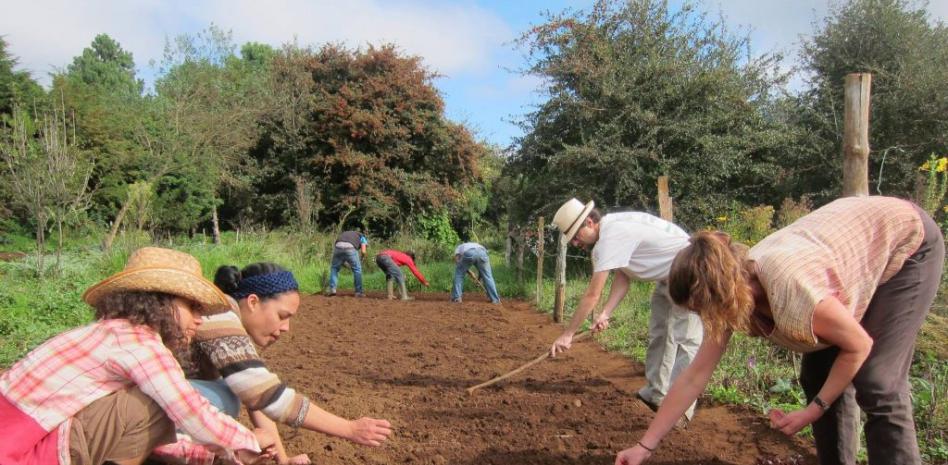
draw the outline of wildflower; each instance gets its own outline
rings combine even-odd
[[[752,370],[756,370],[756,357],[752,356],[751,355],[748,359],[747,363],[748,367]]]
[[[724,215],[716,218],[716,221],[722,223],[727,222],[728,218],[726,215]]]
[[[919,167],[919,171],[929,171],[930,167],[930,164],[928,160],[921,165]]]
[[[935,172],[945,172],[948,167],[948,157],[943,157],[939,159],[938,159],[935,170],[937,171]]]

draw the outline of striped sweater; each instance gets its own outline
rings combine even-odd
[[[213,380],[222,377],[228,386],[248,409],[261,411],[268,417],[276,422],[294,426],[298,426],[307,413],[310,401],[281,381],[277,375],[268,370],[264,362],[258,354],[237,313],[232,311],[204,317],[191,344],[192,365],[189,369],[188,378]]]

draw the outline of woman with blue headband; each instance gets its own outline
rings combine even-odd
[[[205,318],[191,343],[191,365],[187,374],[196,388],[220,409],[235,417],[239,414],[240,405],[245,405],[256,427],[270,430],[277,438],[277,456],[281,464],[301,465],[311,463],[305,454],[288,457],[277,433],[276,422],[344,438],[362,445],[379,446],[391,432],[389,421],[365,417],[351,421],[332,414],[313,404],[310,399],[288,386],[266,367],[253,344],[264,348],[271,345],[289,330],[289,320],[297,313],[300,303],[299,285],[291,272],[273,263],[254,263],[240,270],[233,266],[222,266],[216,272],[214,283],[233,300],[233,311]],[[187,454],[163,453],[190,462]]]

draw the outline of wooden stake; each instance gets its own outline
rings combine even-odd
[[[566,254],[567,244],[563,240],[564,236],[561,230],[558,235],[557,245],[558,243],[557,258],[555,272],[555,299],[553,317],[554,321],[558,323],[562,321],[564,312],[566,295]]]
[[[544,250],[544,219],[541,215],[538,219],[537,252],[537,268],[536,291],[536,307],[540,306],[543,289],[543,272]]]
[[[540,362],[551,356],[548,349],[545,353],[513,370],[483,383],[467,388],[466,391],[472,395],[475,390],[490,386],[515,375]],[[586,339],[592,333],[584,332],[574,337],[572,341],[574,343]]]
[[[870,150],[868,136],[871,74],[865,73],[852,73],[845,77],[843,156],[843,177],[842,196],[868,196],[868,157]]]
[[[658,181],[658,198],[660,217],[667,221],[673,221],[673,206],[672,199],[669,194],[668,176],[659,176]]]

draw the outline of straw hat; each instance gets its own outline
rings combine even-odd
[[[175,295],[199,303],[202,307],[202,314],[215,314],[228,310],[230,306],[225,295],[212,283],[203,277],[199,262],[191,255],[173,250],[153,247],[146,247],[137,250],[131,254],[124,269],[89,288],[82,296],[83,300],[93,306],[103,297],[115,292],[128,291],[159,292]]]
[[[572,240],[595,205],[594,201],[589,202],[584,206],[577,198],[572,198],[561,206],[557,211],[552,221],[554,225],[558,229],[563,232],[563,242],[568,242]]]

